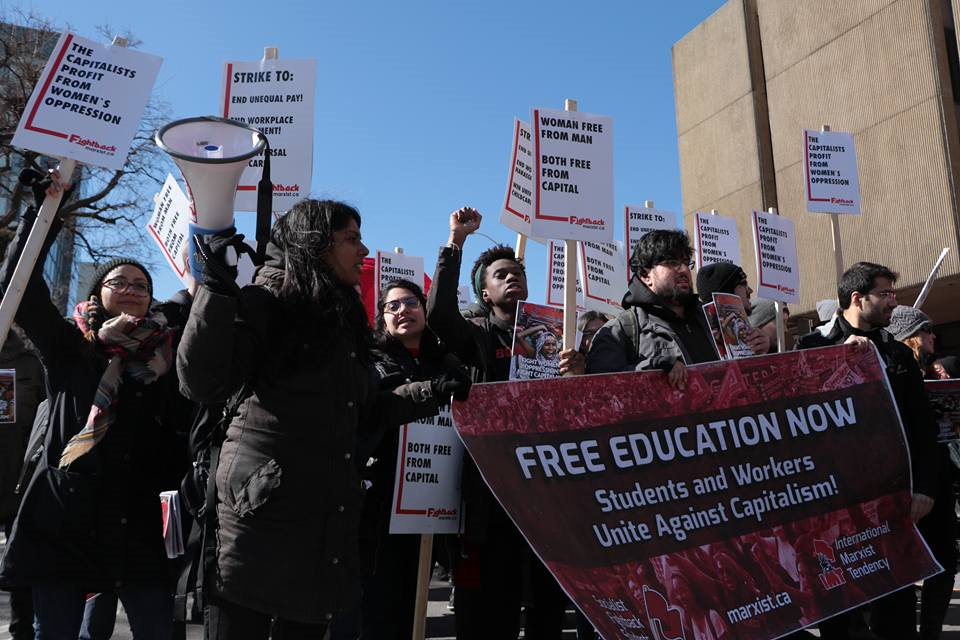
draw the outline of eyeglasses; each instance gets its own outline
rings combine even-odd
[[[655,266],[663,266],[674,270],[678,270],[684,267],[686,267],[692,270],[695,265],[695,261],[673,260],[665,260],[657,263]]]
[[[407,296],[409,297],[400,298],[389,301],[383,304],[383,311],[391,313],[397,313],[403,307],[412,310],[420,308],[421,306],[420,300],[415,296]]]
[[[102,284],[113,291],[120,292],[127,291],[135,296],[142,297],[149,294],[149,287],[146,283],[138,282],[130,282],[123,278],[114,278],[104,281]]]

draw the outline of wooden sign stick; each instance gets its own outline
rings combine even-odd
[[[577,328],[577,298],[576,294],[577,274],[577,261],[578,241],[568,239],[564,241],[565,245],[564,272],[564,304],[563,323],[564,347],[573,343]],[[576,100],[566,99],[564,109],[571,112],[575,112],[579,109]],[[566,375],[573,375],[569,371]]]
[[[784,303],[780,301],[775,301],[777,347],[778,353],[784,353],[786,349],[784,313]],[[778,211],[776,207],[769,207],[768,213],[774,215],[779,215]]]
[[[518,261],[522,261],[525,255],[525,251],[527,243],[527,236],[522,233],[517,232],[517,235],[515,253],[516,258]]]
[[[841,237],[840,232],[839,214],[835,213],[830,213],[831,221],[833,249],[835,261],[836,276],[837,288],[839,289],[840,280],[844,271],[844,266]],[[827,132],[831,131],[830,125],[824,125],[820,128],[822,132]]]
[[[412,640],[424,640],[427,617],[427,611],[430,581],[432,573],[432,558],[433,534],[421,534],[420,539],[419,559]]]

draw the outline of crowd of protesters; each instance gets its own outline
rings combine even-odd
[[[137,639],[182,637],[183,578],[192,564],[203,566],[191,587],[209,639],[313,638],[395,640],[412,636],[420,538],[388,533],[400,424],[435,415],[452,398],[466,399],[471,384],[508,380],[518,303],[528,295],[525,266],[510,247],[496,246],[482,252],[467,274],[461,265],[464,243],[481,225],[481,215],[471,207],[453,211],[429,292],[407,279],[390,282],[378,293],[375,327],[370,327],[358,291],[365,256],[359,211],[338,201],[302,200],[276,222],[253,284],[240,288],[229,256],[244,240],[232,230],[199,242],[203,278],[164,304],[154,301],[151,272],[136,260],[120,257],[103,265],[70,319],[57,313],[39,267],[31,275],[0,365],[17,370],[17,423],[0,434],[0,515],[7,537],[0,587],[10,590],[13,638],[68,639],[110,637],[118,599]],[[802,349],[845,343],[879,350],[909,443],[913,481],[911,516],[945,572],[923,582],[918,633],[913,586],[819,623],[820,638],[938,638],[951,596],[956,562],[953,475],[947,448],[938,439],[923,380],[955,377],[955,362],[937,358],[930,319],[921,311],[897,305],[893,269],[861,261],[842,274],[835,309],[824,304],[826,324],[796,343]],[[706,266],[693,279],[690,242],[683,231],[653,231],[642,237],[630,259],[631,281],[615,318],[589,311],[579,318],[579,348],[544,345],[563,375],[660,370],[679,391],[685,389],[688,366],[718,360],[717,345],[700,305],[717,292],[737,295],[751,320],[743,339],[756,356],[777,352],[778,305],[754,298],[744,269],[729,263]],[[452,572],[457,638],[559,640],[570,602],[491,492],[468,455],[462,471],[463,534],[439,539],[434,553]],[[671,566],[651,565],[649,575],[687,614],[692,639],[720,639],[727,631],[718,611],[734,583],[763,593],[770,584],[795,595],[796,607],[778,612],[805,623],[805,573],[782,549],[807,543],[809,534],[783,529],[783,536],[677,559]],[[174,561],[165,554],[158,494],[177,487],[195,521],[187,556]],[[32,207],[23,217],[0,273],[5,289],[37,214]],[[23,176],[38,200],[68,187],[57,174]],[[477,302],[461,312],[457,292],[462,274],[468,278]],[[578,637],[595,636],[581,615]],[[57,233],[58,221],[50,233],[38,266]]]

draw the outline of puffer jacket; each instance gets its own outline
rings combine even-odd
[[[42,456],[27,485],[0,570],[0,587],[55,585],[89,591],[107,591],[127,585],[172,586],[172,567],[164,552],[159,492],[176,489],[189,464],[184,435],[190,424],[194,405],[180,395],[174,366],[150,385],[124,378],[120,384],[114,424],[94,448],[71,464],[69,471],[57,468],[65,444],[84,427],[97,386],[108,360],[95,344],[85,339],[75,325],[61,316],[50,300],[49,291],[41,276],[44,256],[60,225],[55,224],[25,291],[15,319],[39,351],[46,375],[49,420]],[[8,283],[35,217],[28,212],[22,222],[0,274],[0,282]]]
[[[686,307],[684,318],[680,318],[664,305],[652,291],[635,276],[623,300],[624,310],[602,327],[594,337],[587,361],[587,373],[610,373],[660,369],[668,372],[677,360],[690,365],[718,359],[712,341],[712,335],[696,297],[692,295]],[[675,330],[676,326],[682,327],[682,333]]]
[[[216,474],[218,526],[216,564],[208,586],[216,595],[238,605],[287,620],[313,624],[329,622],[344,604],[356,603],[360,588],[358,534],[363,494],[360,475],[354,459],[359,429],[398,424],[437,413],[436,403],[429,394],[429,382],[411,383],[388,393],[376,390],[369,359],[356,332],[348,329],[292,320],[293,312],[277,294],[284,277],[282,250],[270,243],[267,263],[259,269],[254,285],[244,287],[239,298],[217,294],[202,285],[197,293],[176,359],[184,393],[200,403],[224,403],[246,383],[248,394],[228,427]]]

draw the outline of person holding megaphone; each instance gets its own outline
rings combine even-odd
[[[49,415],[42,456],[30,475],[0,569],[0,587],[30,586],[32,590],[37,638],[75,640],[79,635],[87,593],[115,592],[124,606],[135,638],[169,640],[173,627],[173,568],[165,552],[159,492],[176,488],[189,465],[184,436],[195,406],[179,393],[174,360],[180,329],[171,325],[161,305],[152,305],[152,280],[147,268],[132,258],[113,259],[97,271],[87,299],[78,304],[70,321],[62,317],[50,300],[50,292],[41,275],[44,258],[61,225],[56,220],[25,289],[15,320],[40,352],[46,373]],[[8,252],[0,276],[5,291],[37,215],[35,210],[27,210]],[[28,170],[20,178],[32,186],[39,205],[46,195],[54,195],[65,186],[55,171],[49,180]]]
[[[237,289],[225,256],[238,239],[228,231],[198,242],[204,263],[203,283],[198,289],[177,358],[184,393],[200,403],[222,403],[232,399],[238,408],[230,420],[216,470],[217,564],[209,576],[207,632],[210,639],[246,640],[273,638],[319,638],[341,610],[358,602],[360,582],[358,538],[363,492],[356,453],[359,433],[434,415],[440,400],[467,389],[470,382],[454,370],[429,379],[378,392],[368,351],[374,343],[357,287],[367,249],[361,240],[359,211],[345,204],[329,200],[304,200],[295,205],[272,228],[264,265],[258,269],[254,285]]]

